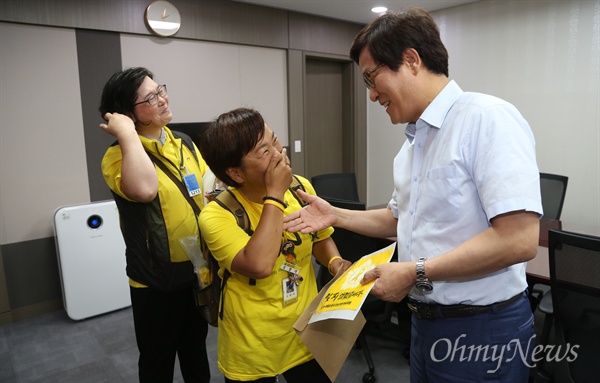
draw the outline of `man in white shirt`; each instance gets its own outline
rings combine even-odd
[[[527,298],[525,264],[537,254],[540,215],[542,211],[534,138],[530,127],[514,106],[493,96],[463,91],[456,83],[448,79],[448,54],[441,40],[438,27],[427,12],[414,8],[402,13],[388,13],[377,18],[359,32],[349,54],[360,67],[372,101],[382,105],[394,123],[408,123],[405,133],[408,139],[394,160],[394,192],[386,209],[351,211],[331,207],[323,200],[308,196],[309,207],[286,217],[286,230],[308,232],[330,225],[377,237],[397,237],[399,262],[379,266],[365,274],[363,283],[378,279],[371,292],[383,300],[398,302],[408,295],[409,306],[413,312],[410,361],[412,382],[527,382],[532,352],[535,344],[532,312]]]

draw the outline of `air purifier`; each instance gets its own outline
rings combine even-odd
[[[71,319],[79,320],[127,307],[131,305],[128,279],[126,272],[125,244],[120,229],[118,211],[114,200],[60,207],[55,211],[54,220],[55,237],[65,310]]]

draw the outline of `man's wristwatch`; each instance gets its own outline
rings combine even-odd
[[[416,283],[415,287],[422,292],[429,292],[433,290],[433,286],[431,282],[426,278],[424,264],[426,257],[422,257],[417,260],[416,265]]]

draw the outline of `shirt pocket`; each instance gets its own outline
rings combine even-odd
[[[460,217],[460,199],[459,186],[460,182],[457,169],[455,165],[446,166],[430,169],[426,174],[424,179],[421,184],[418,202],[420,213],[423,219],[429,222],[436,222],[440,223],[447,222],[454,222]]]

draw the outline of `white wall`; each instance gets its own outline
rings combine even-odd
[[[568,175],[569,181],[562,220],[592,226],[600,234],[600,12],[600,0],[567,1],[555,0],[521,0],[517,1],[487,0],[434,13],[450,56],[450,77],[456,80],[463,90],[489,93],[505,99],[514,104],[531,124],[537,143],[537,157],[540,171]],[[367,205],[374,206],[388,203],[393,187],[391,175],[380,175],[379,167],[391,167],[388,163],[394,157],[404,139],[391,129],[375,108],[369,107],[368,162],[369,179]],[[398,131],[403,131],[405,126],[397,126]],[[389,188],[387,195],[380,188]]]
[[[59,206],[89,202],[89,190],[87,173],[75,34],[73,29],[42,27],[17,24],[0,23],[0,243],[4,244],[53,236],[52,221],[54,212]]]
[[[406,124],[401,124],[395,125],[390,122],[390,119],[384,108],[378,103],[374,103],[368,100],[367,112],[368,127],[367,142],[367,199],[366,204],[367,208],[385,207],[391,198],[394,187],[393,182],[393,159],[402,146],[406,139],[404,132]]]

